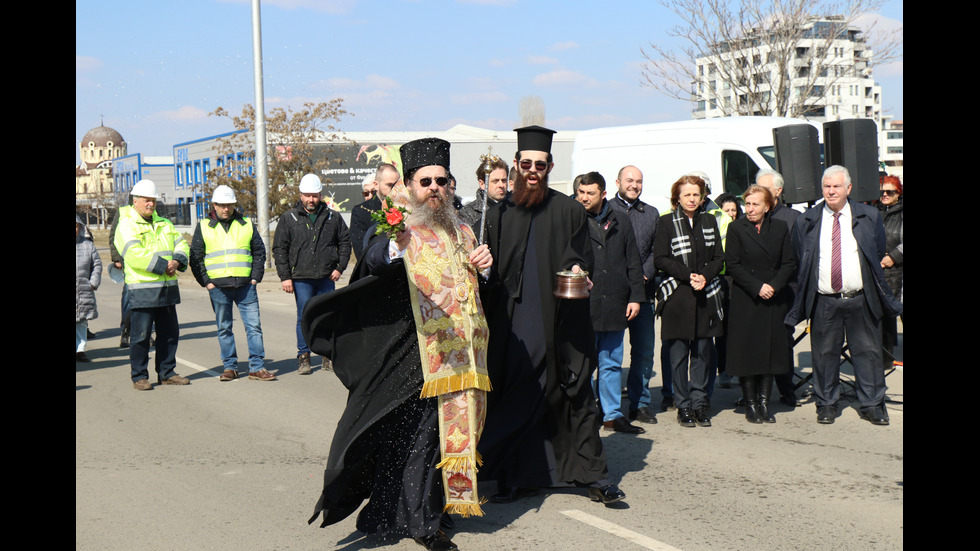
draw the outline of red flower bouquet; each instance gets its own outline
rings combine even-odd
[[[407,211],[405,208],[395,205],[390,197],[385,197],[382,201],[382,209],[371,213],[372,218],[377,224],[376,234],[380,234],[385,233],[389,238],[393,238],[398,233],[405,230],[405,222]]]

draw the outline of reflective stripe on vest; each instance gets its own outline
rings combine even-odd
[[[209,278],[214,279],[230,277],[247,277],[251,276],[252,258],[250,247],[251,240],[253,233],[253,226],[249,218],[244,218],[244,224],[234,221],[230,224],[227,233],[224,229],[223,225],[219,223],[212,227],[208,221],[201,221],[202,236],[205,244],[205,251],[204,264]]]

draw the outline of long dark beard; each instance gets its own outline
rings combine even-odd
[[[532,189],[527,183],[526,176],[518,170],[515,180],[512,198],[515,204],[527,208],[533,208],[541,203],[544,199],[548,191],[548,174],[540,175],[538,186]]]
[[[408,225],[419,225],[436,226],[440,227],[448,232],[452,232],[457,223],[458,215],[456,210],[453,205],[453,194],[449,193],[446,197],[442,204],[437,207],[431,207],[427,200],[419,201],[413,196],[411,200],[412,206],[412,211],[407,220]]]

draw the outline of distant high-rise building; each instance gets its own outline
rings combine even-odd
[[[871,118],[882,129],[881,87],[873,79],[873,52],[868,46],[860,29],[845,22],[842,16],[811,18],[802,24],[781,24],[778,20],[764,28],[753,29],[741,37],[711,46],[714,54],[697,58],[696,80],[692,83],[696,106],[692,116],[696,119],[732,116],[749,116],[770,115],[802,118],[815,122],[855,118]]]

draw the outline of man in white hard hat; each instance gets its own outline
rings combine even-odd
[[[264,346],[256,286],[263,279],[266,254],[265,245],[255,225],[236,208],[237,201],[233,190],[228,185],[220,185],[215,188],[212,198],[212,209],[206,219],[199,221],[190,245],[190,265],[195,278],[201,286],[207,288],[216,317],[218,341],[223,368],[220,381],[230,381],[238,378],[238,358],[233,329],[233,306],[237,305],[245,329],[249,355],[249,380],[271,381],[277,378],[264,367]]]
[[[296,336],[298,353],[298,370],[300,374],[311,374],[310,350],[304,338],[300,324],[304,307],[309,299],[317,295],[333,291],[349,261],[351,252],[351,243],[348,228],[340,214],[329,209],[321,199],[322,183],[315,174],[308,174],[302,177],[299,187],[300,199],[294,207],[279,217],[272,248],[278,274],[283,291],[294,295],[297,308]],[[332,369],[331,359],[323,358],[323,369]]]
[[[136,390],[152,390],[149,380],[148,367],[151,329],[156,329],[155,354],[155,366],[159,383],[163,385],[188,385],[189,380],[176,374],[176,352],[179,334],[176,306],[180,301],[176,272],[186,270],[188,263],[188,246],[182,235],[176,230],[171,222],[155,213],[159,194],[153,181],[145,179],[136,183],[130,192],[133,198],[132,209],[122,209],[113,242],[122,255],[125,278],[125,293],[130,307],[130,345],[131,377]]]

